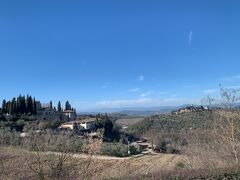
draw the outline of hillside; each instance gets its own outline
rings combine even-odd
[[[116,121],[116,123],[122,127],[124,129],[128,128],[127,127],[137,123],[140,121],[141,121],[145,118],[139,117],[135,117],[137,118],[131,117],[127,118],[121,118]]]
[[[129,132],[135,133],[141,135],[149,131],[153,130],[157,132],[162,131],[172,131],[177,132],[186,130],[205,129],[209,129],[212,125],[211,111],[204,111],[200,112],[196,112],[177,114],[163,114],[157,115],[147,118],[146,118],[139,122],[130,126],[127,130]]]

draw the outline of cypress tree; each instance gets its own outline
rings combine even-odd
[[[25,96],[24,96],[22,97],[21,98],[21,114],[25,114],[26,112],[26,103]]]
[[[12,111],[12,115],[15,115],[16,113],[16,100],[15,96],[12,100],[11,105]]]
[[[8,113],[12,115],[16,115],[29,114],[27,113],[33,114],[37,114],[37,110],[35,98],[33,100],[32,96],[27,95],[27,97],[20,95],[16,98],[14,97],[11,101],[7,101],[4,99],[2,103],[2,113],[4,114]]]
[[[58,106],[57,110],[58,108],[58,112],[62,112],[61,102],[59,100],[58,105]]]
[[[53,107],[52,101],[50,101],[50,109],[54,108]]]
[[[65,110],[71,110],[72,109],[70,104],[69,101],[66,101],[65,106]]]
[[[37,107],[35,98],[34,97],[33,104],[33,114],[36,115],[37,113]]]
[[[31,104],[29,95],[28,94],[25,101],[26,103],[26,113],[31,113]]]
[[[4,114],[8,113],[7,112],[6,100],[4,99],[2,103],[2,113]]]
[[[28,101],[29,103],[28,107],[29,105],[29,113],[33,114],[34,113],[34,109],[33,106],[34,106],[32,97],[30,96]]]
[[[29,96],[28,94],[25,101],[26,103],[26,113],[29,113],[29,108],[30,110],[29,103]]]
[[[12,112],[12,108],[11,103],[9,100],[7,103],[7,113],[10,114],[14,114]]]

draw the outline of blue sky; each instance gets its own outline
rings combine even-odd
[[[105,0],[75,0],[38,0],[11,0],[5,1],[1,0],[0,5],[0,65],[1,69],[0,92],[0,101],[4,98],[9,99],[20,94],[30,94],[44,102],[51,100],[56,104],[59,98],[61,101],[70,100],[79,111],[83,111],[104,108],[129,107],[144,107],[168,105],[176,105],[188,103],[199,103],[200,99],[207,95],[215,93],[219,83],[226,87],[238,87],[240,83],[240,2],[236,0],[229,1],[225,0],[155,0],[123,0],[119,1]]]

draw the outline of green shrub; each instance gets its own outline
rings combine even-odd
[[[101,152],[104,155],[112,156],[121,157],[127,157],[128,155],[128,146],[120,143],[105,143],[102,145]]]
[[[176,168],[181,169],[185,168],[185,164],[181,162],[179,162],[176,164]]]
[[[157,145],[157,146],[160,150],[161,153],[172,154],[179,154],[180,152],[176,147],[175,149],[174,145],[171,140],[170,140],[162,139],[164,140],[160,140]]]
[[[136,155],[141,153],[142,152],[141,149],[136,147],[132,145],[131,147],[130,145],[130,154],[132,155]]]

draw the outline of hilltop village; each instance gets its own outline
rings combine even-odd
[[[76,128],[79,130],[85,130],[92,131],[97,128],[95,125],[96,117],[85,115],[87,116],[77,116],[76,109],[72,107],[68,100],[67,102],[66,100],[64,108],[62,106],[60,101],[58,102],[57,107],[53,105],[52,100],[48,103],[41,103],[40,101],[36,101],[32,96],[27,95],[26,97],[21,95],[15,98],[10,101],[3,100],[2,104],[2,108],[0,108],[0,112],[2,123],[5,120],[12,123],[6,125],[14,131],[15,125],[19,126],[15,130],[19,131],[23,131],[27,130],[23,128],[26,124],[19,122],[37,122],[37,125],[41,125],[44,123],[46,124],[55,122],[55,126],[51,129],[69,130],[73,130]],[[37,130],[42,129],[41,127]],[[22,124],[22,128],[20,127]]]

